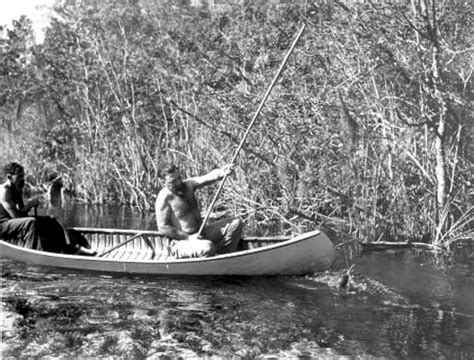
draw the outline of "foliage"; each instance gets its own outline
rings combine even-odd
[[[412,1],[396,2],[316,2],[312,5],[277,3],[204,3],[199,6],[149,1],[70,1],[56,7],[56,17],[48,29],[43,44],[32,46],[27,39],[32,34],[26,18],[15,24],[2,46],[2,98],[4,139],[11,147],[0,159],[16,157],[40,175],[54,170],[67,174],[78,198],[95,203],[121,202],[145,209],[151,209],[160,184],[160,170],[170,162],[177,162],[189,176],[201,173],[229,162],[261,98],[290,46],[303,18],[309,25],[259,118],[238,159],[236,175],[228,183],[217,207],[243,214],[248,222],[283,231],[306,230],[314,221],[340,226],[358,236],[372,240],[384,237],[437,240],[439,246],[451,242],[445,235],[461,221],[472,230],[472,135],[472,35],[469,30],[473,12],[470,2],[452,0],[441,3]],[[207,205],[215,189],[203,190],[202,199]],[[25,125],[35,118],[36,126]]]

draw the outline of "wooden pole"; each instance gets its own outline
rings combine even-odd
[[[296,36],[288,52],[282,62],[270,85],[265,94],[244,135],[238,147],[230,164],[234,165],[238,155],[250,132],[250,131],[254,124],[263,107],[265,102],[270,94],[286,64],[298,41],[304,31],[307,25],[304,23],[299,31]],[[221,182],[217,191],[210,205],[207,213],[205,218],[202,223],[197,234],[199,236],[208,220],[213,208],[216,201],[219,195],[228,176],[229,175],[225,175]]]
[[[143,233],[141,232],[139,233],[138,233],[121,243],[113,247],[98,255],[96,256],[98,257],[102,257],[107,254],[108,254],[117,249],[127,244],[137,238],[143,235]]]

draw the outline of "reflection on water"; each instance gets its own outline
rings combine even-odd
[[[139,210],[127,207],[115,206],[103,207],[92,205],[87,205],[76,203],[70,203],[61,208],[39,209],[39,215],[45,213],[57,217],[66,227],[87,227],[108,228],[129,229],[156,230],[156,221],[153,213],[149,211],[140,212]]]
[[[358,357],[365,358],[474,358],[474,306],[471,300],[474,294],[473,268],[472,257],[439,265],[439,261],[423,253],[397,251],[389,253],[371,253],[352,259],[356,264],[356,270],[398,291],[409,299],[410,305],[385,302],[378,294],[368,292],[340,293],[311,277],[225,278],[163,278],[98,275],[86,272],[72,272],[44,267],[38,267],[2,260],[2,293],[4,306],[2,314],[3,356],[13,358],[22,358],[48,356],[63,358],[103,357],[140,358],[201,358],[213,356],[228,358],[234,356],[242,358],[284,358],[297,359]],[[69,214],[62,219],[69,225],[107,227],[143,228],[145,223],[153,229],[153,218],[140,219],[131,211],[93,210],[81,208],[74,217]]]

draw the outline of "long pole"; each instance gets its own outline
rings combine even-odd
[[[230,164],[234,165],[238,155],[250,132],[266,101],[278,79],[285,66],[299,39],[306,28],[306,24],[304,23],[299,31],[296,36],[288,52],[282,62],[270,85],[261,101],[259,106],[250,123],[238,147]],[[228,175],[225,175],[222,180],[216,193],[210,205],[205,218],[202,223],[197,234],[200,235],[204,227],[208,220],[213,208],[216,201],[223,187]]]
[[[98,257],[102,257],[107,254],[127,244],[133,240],[143,235],[143,234],[144,233],[140,232],[136,234],[115,246],[96,256]]]

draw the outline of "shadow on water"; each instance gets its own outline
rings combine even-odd
[[[474,294],[472,257],[467,257],[463,263],[448,260],[441,267],[433,256],[411,251],[361,254],[352,258],[358,272],[395,289],[407,297],[413,306],[398,306],[366,291],[345,293],[313,280],[315,276],[283,277],[215,277],[191,278],[102,275],[86,272],[72,272],[2,260],[2,314],[3,356],[13,358],[50,356],[62,358],[81,357],[166,358],[190,358],[216,356],[226,358],[291,358],[298,359],[355,357],[370,358],[472,358],[474,354],[472,339],[474,332],[474,307],[471,300]],[[74,216],[68,215],[68,225],[106,227],[143,228],[144,222],[153,229],[154,223],[147,218],[138,220],[133,212],[108,210],[99,212],[82,209]]]

